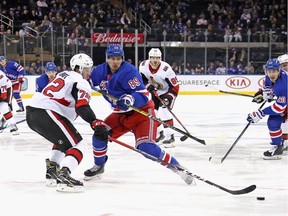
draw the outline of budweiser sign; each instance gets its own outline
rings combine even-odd
[[[94,33],[93,36],[93,42],[96,43],[121,43],[121,33],[108,33],[110,34],[104,33]],[[123,43],[135,43],[136,40],[135,33],[123,33],[123,39],[122,37]],[[138,43],[144,43],[144,37],[143,33],[139,33],[138,36]]]

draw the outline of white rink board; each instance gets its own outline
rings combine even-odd
[[[264,75],[252,75],[246,76],[242,75],[240,76],[220,75],[216,76],[212,75],[179,75],[178,78],[180,85],[180,94],[188,95],[195,94],[221,94],[218,90],[237,92],[251,94],[255,93],[263,85],[263,81]],[[35,92],[35,81],[38,76],[30,75],[25,77],[28,79],[28,88],[26,91],[22,91],[21,94],[23,98],[30,98]],[[208,87],[204,86],[208,84]]]

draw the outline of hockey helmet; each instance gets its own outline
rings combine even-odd
[[[56,67],[57,68],[55,64],[53,63],[55,62],[47,62],[45,68],[45,72],[50,71],[56,71]]]
[[[150,59],[150,57],[159,57],[161,60],[162,54],[160,50],[161,49],[156,48],[152,48],[149,52],[148,54]]]
[[[112,56],[119,56],[123,57],[124,60],[124,52],[120,45],[118,44],[110,44],[107,48],[105,54],[106,54],[106,58],[108,58]]]
[[[0,61],[6,60],[5,56],[0,56]]]
[[[278,60],[275,58],[271,59],[269,59],[266,64],[265,67],[266,72],[268,70],[277,70],[275,69],[279,70],[280,65]]]
[[[284,54],[282,55],[277,58],[280,64],[287,63],[288,63],[288,54]]]
[[[79,70],[81,74],[83,70],[85,68],[91,68],[93,65],[93,61],[91,57],[86,54],[82,53],[81,54],[77,54],[72,57],[70,61],[70,66],[72,70],[74,70],[76,66],[79,66]]]

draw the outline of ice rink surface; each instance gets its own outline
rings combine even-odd
[[[246,118],[248,113],[257,109],[260,105],[251,102],[251,98],[231,95],[202,96],[192,96],[178,96],[173,111],[193,136],[203,139],[207,142],[206,146],[188,138],[184,143],[179,140],[182,135],[175,132],[176,140],[174,149],[164,149],[170,153],[191,172],[226,188],[236,190],[255,184],[257,185],[256,191],[242,195],[232,195],[202,181],[196,180],[196,186],[187,186],[180,177],[162,166],[145,158],[139,154],[115,143],[110,143],[108,149],[109,160],[106,165],[104,174],[100,180],[84,182],[86,192],[73,194],[56,192],[55,188],[46,188],[45,183],[45,158],[49,157],[52,144],[30,130],[25,122],[18,125],[20,136],[12,136],[7,129],[0,135],[0,163],[1,168],[0,189],[1,203],[0,216],[13,216],[17,215],[34,216],[58,215],[77,216],[81,215],[98,216],[179,216],[195,215],[216,216],[288,216],[288,175],[287,156],[283,156],[281,160],[268,161],[262,159],[262,153],[270,148],[268,130],[266,126],[267,117],[257,124],[250,126],[222,164],[215,164],[208,161],[209,157],[221,159],[225,154],[247,124]],[[92,131],[89,125],[79,118],[74,123],[88,144],[82,163],[74,172],[73,177],[83,180],[83,172],[93,165],[91,142]],[[91,104],[98,118],[103,118],[111,112],[107,103],[100,97],[92,97]],[[134,140],[132,134],[127,134],[118,139],[134,147]],[[25,115],[15,114],[16,120],[24,119]],[[258,196],[265,197],[265,201],[257,201]],[[30,99],[25,99],[24,104],[28,105]],[[175,127],[182,128],[175,120]]]

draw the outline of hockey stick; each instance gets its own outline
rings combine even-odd
[[[169,124],[154,116],[138,108],[133,106],[129,106],[130,108],[139,113],[145,116],[154,120],[155,121],[157,121],[165,126],[166,126],[188,137],[195,140],[196,141],[204,145],[206,145],[206,144],[205,140],[203,140],[191,135],[180,129],[175,127],[174,126]],[[92,87],[92,89],[109,98],[115,101],[119,100],[115,97],[104,91],[94,87]]]
[[[218,164],[223,163],[223,162],[226,158],[228,155],[232,150],[237,143],[248,128],[250,126],[251,122],[250,120],[248,123],[237,138],[227,152],[224,156],[224,157],[219,160],[220,159],[215,159],[211,157],[210,156],[209,161],[213,162],[211,163],[216,163]],[[266,101],[264,101],[258,109],[260,109],[265,105]]]
[[[18,121],[15,123],[17,124],[21,123],[27,120],[25,119],[23,119]],[[7,128],[7,125],[0,127],[0,130],[2,132],[1,130],[5,130],[3,129]]]
[[[186,128],[176,116],[168,106],[167,108],[167,105],[165,103],[160,97],[154,89],[153,92],[153,93],[156,97],[171,114],[178,122],[188,134],[190,134],[188,130]],[[180,138],[181,141],[185,141],[188,137],[185,135]]]
[[[160,159],[156,157],[145,152],[135,148],[129,145],[114,138],[110,137],[109,136],[109,140],[121,145],[129,149],[141,154],[146,157],[165,165],[172,167],[177,170],[183,172],[187,172],[185,173],[193,177],[210,185],[220,189],[230,194],[234,195],[238,195],[250,193],[256,189],[256,185],[252,185],[246,188],[238,190],[231,190],[217,184],[211,181],[205,179],[182,168],[182,167],[175,165]]]
[[[248,97],[252,97],[252,98],[255,96],[251,95],[245,94],[234,92],[220,90],[214,87],[207,84],[204,86],[206,87],[210,86],[209,87],[214,89],[222,93],[235,95]]]

